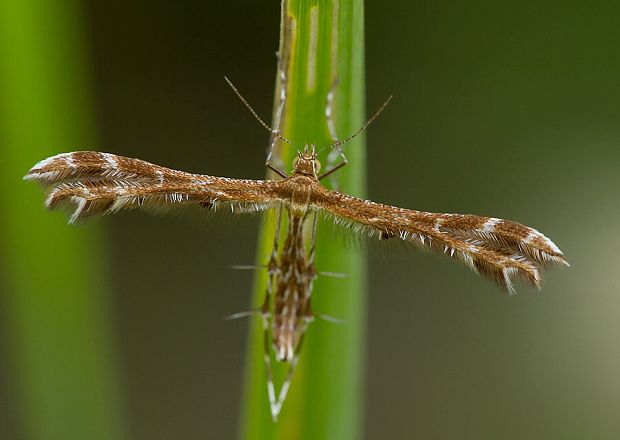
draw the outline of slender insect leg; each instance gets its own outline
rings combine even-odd
[[[339,81],[335,79],[332,84],[326,98],[325,116],[332,141],[335,145],[338,143],[339,139],[336,132],[335,123],[333,119],[333,106],[335,91]],[[336,147],[328,154],[327,163],[329,169],[320,177],[320,179],[325,177],[344,166],[348,163],[347,159],[340,145],[336,145]],[[336,162],[339,155],[343,161],[339,164],[334,166]],[[330,179],[332,186],[336,186],[336,182],[332,179]]]
[[[276,227],[273,246],[268,265],[268,269],[270,277],[273,277],[278,269],[277,262],[277,256],[279,244],[279,240],[281,224],[282,215],[283,207],[281,206],[279,207],[276,222]]]
[[[314,266],[314,262],[316,245],[316,234],[318,218],[318,212],[315,211],[312,225],[311,241],[310,246],[310,251],[308,261],[308,266]]]
[[[266,288],[266,295],[261,310],[264,319],[268,321],[270,314],[271,298],[273,291],[273,287],[276,276],[279,272],[279,267],[277,261],[277,256],[279,244],[280,229],[281,225],[282,213],[283,208],[279,207],[276,222],[276,227],[273,246],[267,265],[268,273],[268,280]]]
[[[347,164],[346,158],[342,152],[340,146],[345,144],[351,141],[361,133],[368,128],[368,127],[384,110],[393,98],[394,97],[390,96],[388,98],[370,118],[356,131],[344,139],[337,141],[324,149],[336,149],[341,152],[343,160],[340,164],[330,169],[323,174],[318,177],[319,181],[320,180],[326,177]]]
[[[332,142],[335,143],[339,141],[336,131],[335,124],[333,118],[333,104],[336,86],[338,85],[338,79],[335,79],[332,84],[328,93],[326,99],[325,115]],[[332,166],[335,161],[336,157],[339,155],[344,158],[344,153],[339,145],[334,151],[330,152],[328,159],[328,163]]]
[[[317,275],[334,276],[342,278],[347,276],[344,274],[338,274],[327,272],[317,273],[314,263],[315,255],[316,234],[318,217],[318,212],[315,212],[313,221],[310,251],[308,262],[307,271],[309,272],[310,286],[307,291],[312,292],[312,282]],[[306,318],[310,321],[316,316],[324,320],[340,324],[345,322],[340,319],[324,314],[319,314],[315,315],[312,311],[312,309],[309,302],[308,307],[308,314]]]
[[[310,250],[306,267],[306,276],[308,284],[307,290],[309,298],[308,299],[307,315],[306,316],[307,319],[312,319],[313,317],[312,309],[310,303],[310,297],[312,290],[312,285],[314,280],[317,276],[317,273],[315,263],[316,237],[317,226],[318,220],[318,212],[315,211],[313,214]]]
[[[280,134],[280,125],[284,106],[286,99],[286,90],[287,86],[285,70],[282,65],[282,61],[278,52],[277,55],[277,65],[279,80],[280,93],[278,106],[275,114],[274,125],[271,131],[270,140],[266,162],[266,166],[283,177],[287,176],[285,172],[281,171],[282,164],[280,159],[278,157],[276,164],[272,163],[275,146]]]
[[[264,336],[264,359],[266,370],[266,374],[268,394],[269,402],[273,420],[276,421],[279,410],[278,407],[278,403],[276,400],[271,363],[270,352],[269,350],[270,340],[269,321],[267,317],[263,316]]]
[[[311,235],[310,250],[306,267],[307,291],[308,294],[306,314],[305,319],[309,322],[314,319],[314,315],[311,304],[311,297],[313,281],[317,277],[317,273],[315,263],[316,236],[318,217],[318,212],[315,211],[312,223],[312,230]]]

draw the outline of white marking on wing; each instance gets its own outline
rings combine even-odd
[[[53,162],[57,160],[63,160],[67,157],[71,155],[73,153],[61,153],[56,155],[42,160],[36,164],[31,168],[31,171],[37,169],[41,169],[47,166]]]
[[[109,168],[113,169],[114,170],[118,170],[118,162],[115,157],[115,156],[109,153],[101,153],[101,154],[103,158],[106,162]]]
[[[484,224],[482,228],[482,232],[487,233],[493,233],[495,230],[495,226],[502,221],[501,219],[490,217]]]

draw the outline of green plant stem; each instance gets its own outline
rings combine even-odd
[[[284,439],[315,439],[319,438],[352,439],[361,437],[361,412],[363,408],[363,389],[366,294],[365,264],[362,256],[344,247],[341,242],[335,241],[330,227],[322,220],[318,228],[316,263],[319,270],[346,273],[345,279],[319,277],[314,284],[313,307],[314,311],[342,318],[346,323],[340,326],[319,320],[310,325],[288,398],[276,423],[272,422],[268,406],[263,355],[263,334],[260,319],[255,319],[251,326],[247,359],[243,409],[241,420],[241,439]],[[305,144],[315,144],[319,149],[332,143],[325,118],[326,95],[337,79],[333,112],[338,138],[344,138],[362,125],[364,115],[363,2],[359,0],[335,1],[313,1],[292,0],[283,2],[280,49],[281,58],[287,78],[287,98],[280,130],[300,148]],[[365,156],[363,135],[346,146],[349,165],[336,173],[338,190],[363,197],[365,189]],[[260,236],[258,262],[265,263],[271,250],[275,227],[273,217],[264,222]],[[266,278],[264,273],[257,276],[253,301],[254,306],[260,305],[264,299]],[[285,144],[280,155],[289,170],[294,152]],[[275,377],[282,377],[284,372],[281,366],[275,370]],[[320,160],[326,166],[325,154]]]

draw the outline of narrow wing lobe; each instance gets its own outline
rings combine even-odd
[[[371,234],[377,233],[380,238],[396,237],[434,251],[445,254],[464,263],[474,271],[494,281],[503,289],[510,293],[514,292],[513,282],[517,277],[528,281],[533,287],[541,288],[541,267],[557,263],[568,265],[561,250],[549,239],[535,229],[507,220],[472,215],[440,214],[403,209],[360,199],[336,192],[326,190],[317,199],[316,207],[325,210],[336,217],[336,222],[349,226],[357,224],[368,227]]]
[[[69,222],[74,223],[87,217],[115,212],[121,209],[143,207],[164,209],[185,204],[192,204],[215,208],[220,204],[228,204],[231,209],[243,212],[264,210],[277,202],[273,182],[267,181],[222,178],[181,172],[149,163],[138,159],[133,159],[108,153],[88,152],[73,152],[60,154],[44,160],[35,165],[23,179],[38,181],[49,188],[45,206],[54,209],[64,204],[72,204],[75,208]]]
[[[35,180],[47,185],[74,179],[118,180],[129,179],[146,179],[156,181],[164,178],[171,179],[177,177],[182,178],[189,174],[152,164],[148,162],[107,153],[84,151],[59,154],[40,161],[24,176],[24,180]]]

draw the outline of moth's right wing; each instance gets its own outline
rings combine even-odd
[[[535,229],[509,220],[472,215],[431,213],[400,208],[368,201],[337,192],[318,189],[314,209],[319,209],[334,217],[337,224],[354,228],[358,225],[367,229],[371,234],[384,238],[398,238],[451,257],[464,263],[474,271],[494,281],[503,289],[514,293],[513,280],[518,277],[525,279],[535,287],[541,288],[541,268],[556,263],[568,265],[563,253],[551,240]]]
[[[46,159],[38,163],[24,176],[24,180],[35,180],[49,188],[45,205],[50,209],[54,209],[66,203],[72,204],[76,206],[68,222],[74,223],[86,217],[111,213],[124,209],[139,207],[165,209],[181,205],[198,205],[215,209],[223,204],[234,212],[262,211],[278,204],[274,181],[234,179],[187,173],[152,164],[144,161],[106,153],[92,152],[73,152],[60,154]]]

